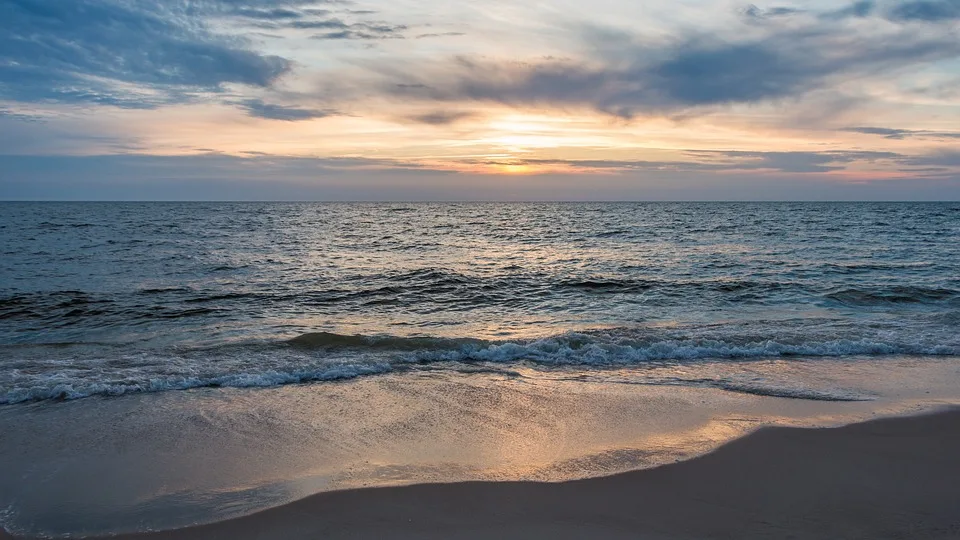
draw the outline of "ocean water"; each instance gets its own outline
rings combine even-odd
[[[0,203],[0,472],[0,522],[0,527],[30,537],[65,537],[175,528],[236,517],[329,490],[427,482],[510,480],[559,481],[617,473],[692,458],[765,425],[824,426],[960,403],[960,203],[926,204],[416,204]]]
[[[412,372],[533,374],[621,381],[626,367],[632,383],[717,388],[739,392],[823,400],[870,399],[827,383],[817,385],[781,366],[776,377],[757,373],[757,365],[825,358],[874,363],[907,355],[934,358],[960,354],[960,204],[856,203],[419,204],[275,203],[1,203],[0,208],[0,404],[183,390],[202,387],[270,387]]]

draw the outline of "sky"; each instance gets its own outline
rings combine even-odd
[[[644,2],[621,0],[4,0],[0,5],[0,200],[960,200],[960,0],[789,1],[769,3],[691,0]]]

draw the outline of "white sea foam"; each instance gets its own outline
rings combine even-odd
[[[95,396],[118,396],[134,393],[157,392],[209,387],[259,388],[316,381],[335,381],[388,372],[392,369],[389,364],[357,364],[353,365],[338,365],[315,371],[300,370],[287,372],[269,371],[258,373],[233,373],[214,376],[156,377],[151,372],[142,372],[143,379],[132,381],[92,380],[85,379],[65,380],[63,376],[37,377],[30,384],[4,390],[0,395],[0,404],[10,404],[28,401],[49,400],[67,400]]]
[[[936,344],[930,336],[884,341],[873,339],[833,339],[800,341],[795,335],[783,340],[772,339],[753,341],[732,335],[727,339],[651,339],[650,335],[627,329],[580,333],[574,332],[526,342],[491,342],[478,340],[416,337],[316,335],[287,342],[181,352],[177,354],[139,353],[118,361],[84,356],[70,357],[70,348],[51,351],[45,363],[33,358],[31,370],[11,370],[0,375],[0,404],[57,399],[75,399],[94,395],[107,396],[208,387],[252,388],[340,380],[412,369],[428,364],[443,368],[449,364],[510,366],[523,364],[551,368],[612,368],[668,362],[734,362],[765,358],[873,356],[894,355],[960,356],[960,347],[955,342]],[[786,386],[773,387],[740,382],[692,380],[672,383],[694,386],[714,386],[732,391],[806,399],[855,400],[861,397]]]
[[[491,344],[482,347],[468,346],[446,351],[423,351],[414,355],[418,360],[479,361],[500,363],[522,361],[551,365],[582,365],[605,366],[625,365],[662,360],[732,359],[796,356],[831,357],[841,356],[913,354],[920,355],[960,355],[960,347],[953,345],[934,345],[923,343],[883,342],[866,339],[841,339],[807,343],[785,343],[774,340],[768,340],[738,344],[717,340],[667,340],[644,344],[631,344],[620,341],[596,341],[594,336],[579,334],[565,334],[564,336],[539,340],[528,343],[513,343]]]

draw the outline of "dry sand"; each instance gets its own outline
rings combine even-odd
[[[766,428],[694,460],[610,477],[559,483],[469,483],[366,489],[326,493],[238,519],[173,531],[123,536],[117,538],[151,540],[182,539],[431,538],[509,538],[808,539],[864,538],[960,539],[960,409],[925,416],[885,419],[833,429]]]

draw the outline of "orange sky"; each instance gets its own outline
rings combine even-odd
[[[190,13],[173,4],[131,5],[114,0],[84,0],[81,4],[59,4],[43,17],[14,5],[3,23],[0,44],[0,150],[3,156],[166,156],[170,158],[214,154],[261,162],[269,157],[364,161],[339,170],[398,170],[518,177],[545,175],[752,175],[859,184],[900,182],[909,194],[908,179],[957,194],[960,171],[960,17],[946,0],[851,3],[804,1],[771,5],[690,0],[661,5],[606,0],[590,3],[556,0],[534,4],[495,0],[481,4],[368,0],[339,5],[309,0],[198,0]],[[131,175],[161,180],[147,168]]]

